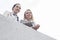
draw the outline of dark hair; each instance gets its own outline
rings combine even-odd
[[[16,5],[20,5],[21,4],[17,3],[13,5],[12,9],[13,11],[13,9]]]

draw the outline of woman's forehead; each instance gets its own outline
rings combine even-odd
[[[30,11],[26,11],[26,13],[33,13]]]
[[[22,6],[18,4],[16,6],[20,7]]]

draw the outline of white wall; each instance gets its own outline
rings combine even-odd
[[[38,31],[48,35],[59,40],[60,38],[60,30],[59,32],[60,28],[60,14],[59,16],[60,12],[60,0],[7,0],[3,1],[5,0],[0,0],[0,12],[2,15],[4,11],[7,11],[5,10],[11,11],[12,6],[16,3],[20,3],[22,8],[20,13],[18,15],[20,18],[21,20],[23,17],[24,11],[28,8],[30,8],[32,10],[34,17],[35,22],[41,25],[41,26],[38,30]]]

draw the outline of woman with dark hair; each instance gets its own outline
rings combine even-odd
[[[12,8],[12,12],[8,12],[8,11],[4,13],[4,16],[9,17],[9,16],[16,19],[16,21],[19,21],[19,17],[16,15],[20,12],[21,8],[21,5],[19,3],[15,3],[17,4],[14,4]]]
[[[36,30],[41,26],[39,24],[35,24],[34,20],[33,19],[33,15],[30,9],[27,9],[24,14],[24,19],[20,21],[22,23],[27,26],[31,27]]]

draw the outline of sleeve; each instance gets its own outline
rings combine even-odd
[[[23,23],[23,20],[20,20],[20,23]]]
[[[32,22],[32,24],[33,26],[31,27],[35,27],[36,23],[34,22]]]
[[[10,13],[11,12],[5,11],[3,15],[6,17],[8,17]]]

